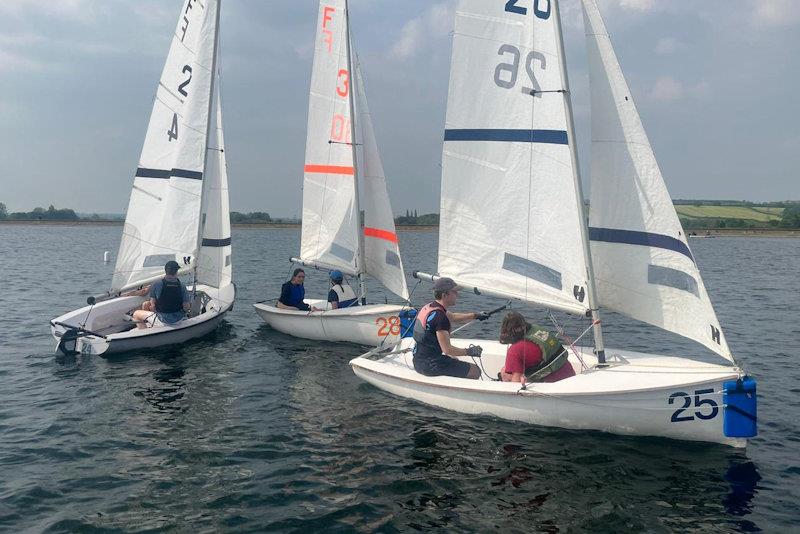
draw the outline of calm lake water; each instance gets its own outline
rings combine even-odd
[[[113,267],[102,263],[103,250],[116,252],[122,227],[0,226],[0,270],[4,287],[0,301],[0,530],[17,531],[339,531],[668,532],[790,532],[800,523],[800,372],[795,352],[799,349],[800,240],[721,238],[691,242],[732,350],[759,383],[760,435],[745,452],[721,446],[540,428],[450,413],[393,397],[357,380],[347,364],[360,348],[303,341],[276,333],[262,323],[250,304],[276,295],[291,269],[287,259],[298,250],[299,230],[234,229],[233,237],[237,305],[215,336],[183,347],[106,359],[91,357],[56,359],[47,320],[84,303],[87,295],[108,288]],[[661,352],[698,353],[694,344],[616,316],[606,317],[608,345]],[[401,246],[408,271],[435,269],[436,233],[402,233]],[[466,295],[459,307],[466,310],[491,308],[497,301]],[[310,273],[307,295],[324,294],[325,274]],[[498,319],[474,327],[469,334],[496,336]],[[412,296],[416,305],[427,299],[431,286],[421,285]],[[582,322],[563,318],[575,332]],[[382,293],[373,285],[372,300],[382,300]],[[523,310],[534,319],[542,312]]]

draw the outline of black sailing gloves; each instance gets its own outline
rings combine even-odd
[[[484,321],[489,319],[490,318],[490,314],[486,312],[479,312],[481,313],[476,313],[475,319],[479,321]]]

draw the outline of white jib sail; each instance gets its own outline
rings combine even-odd
[[[306,153],[304,173],[301,248],[301,260],[325,267],[338,269],[351,276],[364,269],[358,266],[359,246],[359,215],[356,211],[355,168],[353,159],[350,96],[353,84],[348,67],[346,0],[324,0],[320,2],[309,102]]]
[[[590,235],[599,305],[697,341],[727,359],[732,357],[663,179],[657,162],[595,1],[583,0],[590,71],[592,128]]]
[[[561,78],[556,13],[549,2],[488,2],[484,0],[460,0],[456,15],[443,160],[438,274],[454,278],[459,284],[581,315],[588,310],[585,255],[580,230],[582,219],[578,205],[567,130],[566,97]]]
[[[213,59],[217,29],[218,0],[186,0],[183,5],[167,59],[158,86],[143,148],[134,180],[112,284],[112,292],[163,273],[166,261],[175,260],[182,265],[193,264],[196,251],[207,136],[209,105],[211,94]]]
[[[409,295],[399,249],[399,242],[394,222],[394,217],[387,190],[386,180],[375,136],[358,58],[354,58],[354,67],[356,84],[355,105],[358,126],[356,136],[359,157],[358,166],[359,176],[362,187],[361,206],[364,212],[364,239],[366,272],[377,279],[388,289],[407,301]]]
[[[214,96],[214,115],[208,143],[208,154],[204,179],[204,205],[203,214],[205,218],[197,274],[197,282],[218,288],[223,287],[232,282],[232,253],[227,168],[223,130],[219,77],[218,76]]]

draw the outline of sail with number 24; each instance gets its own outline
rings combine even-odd
[[[543,426],[719,443],[743,448],[756,433],[756,384],[734,361],[675,210],[595,0],[582,0],[589,62],[592,124],[591,219],[587,224],[580,178],[558,0],[460,0],[456,11],[448,105],[444,138],[438,273],[417,275],[422,279],[452,278],[458,286],[477,294],[504,298],[586,319],[585,330],[570,337],[555,324],[575,375],[552,382],[515,383],[496,380],[505,362],[506,345],[487,339],[453,339],[453,346],[481,345],[482,378],[475,380],[442,376],[424,376],[413,369],[414,339],[406,338],[388,351],[370,352],[350,362],[355,374],[371,384],[402,397],[466,414],[484,414]],[[602,311],[611,310],[694,341],[715,354],[674,356],[604,346]],[[594,342],[590,347],[576,344],[591,332]]]
[[[52,331],[61,353],[109,354],[186,342],[213,332],[233,305],[235,290],[232,280],[232,256],[227,171],[224,142],[217,56],[219,35],[220,0],[184,0],[163,71],[158,84],[144,144],[134,179],[111,287],[107,292],[88,298],[88,305],[51,320]],[[193,284],[185,288],[191,299],[190,310],[184,318],[173,323],[162,322],[154,312],[141,329],[132,315],[148,300],[147,287],[165,276],[165,263],[175,260],[180,266],[179,275],[193,275]]]

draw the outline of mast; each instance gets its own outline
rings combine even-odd
[[[194,271],[193,293],[196,291],[198,272],[199,260],[202,244],[202,238],[206,220],[205,207],[206,188],[207,180],[206,173],[207,169],[209,148],[208,144],[212,125],[212,114],[214,110],[214,91],[217,72],[217,57],[219,41],[219,27],[221,7],[221,0],[217,0],[216,5],[214,35],[214,44],[212,56],[211,74],[209,98],[207,125],[205,140],[205,147],[203,169],[203,184],[201,188],[200,209],[200,216],[198,224],[198,228],[194,261]]]
[[[345,8],[347,59],[347,65],[349,81],[348,99],[351,121],[351,144],[353,165],[354,189],[354,206],[356,213],[358,249],[358,268],[359,292],[362,304],[366,304],[366,294],[367,290],[365,276],[365,269],[366,265],[365,258],[363,223],[361,213],[359,196],[359,186],[356,141],[356,115],[354,101],[354,93],[356,89],[352,58],[350,24],[349,1],[345,0]]]
[[[566,106],[568,134],[568,140],[573,167],[573,176],[575,184],[576,199],[581,217],[580,226],[580,232],[586,260],[587,296],[592,320],[594,324],[593,329],[595,344],[595,350],[599,364],[606,364],[602,328],[600,321],[600,313],[597,305],[593,263],[588,235],[588,220],[585,207],[574,128],[574,121],[567,69],[560,15],[560,9],[558,0],[552,0],[554,6],[555,16],[554,22],[558,38],[558,48],[560,59],[560,68]]]

